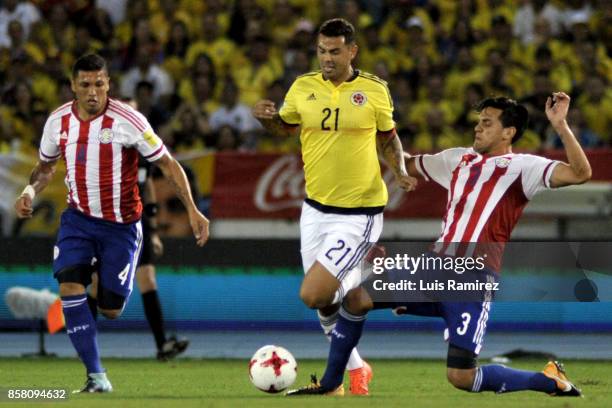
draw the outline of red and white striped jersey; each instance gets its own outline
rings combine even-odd
[[[482,155],[470,148],[452,148],[433,155],[421,155],[416,158],[416,167],[425,179],[434,181],[448,190],[448,199],[440,237],[436,242],[435,249],[443,248],[442,254],[463,256],[467,255],[472,256],[474,252],[464,245],[457,245],[454,243],[500,243],[493,252],[503,251],[503,244],[509,240],[511,233],[528,201],[541,191],[550,188],[550,178],[554,168],[559,162],[538,156],[527,154],[508,154],[497,156]],[[491,255],[490,266],[498,271],[501,260],[501,253]]]
[[[138,175],[138,153],[142,155],[149,161],[156,161],[168,151],[162,141],[154,132],[145,117],[128,105],[110,98],[103,113],[86,121],[80,119],[76,110],[76,101],[63,105],[50,115],[45,125],[40,145],[39,154],[40,160],[49,162],[62,158],[66,166],[65,182],[68,189],[67,201],[70,206],[90,216],[118,223],[131,223],[141,218],[142,206],[137,187]]]

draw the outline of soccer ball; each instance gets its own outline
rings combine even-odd
[[[282,347],[271,345],[266,345],[257,350],[249,362],[249,377],[254,386],[260,390],[270,393],[277,393],[282,391],[293,384],[297,375],[297,364],[295,359],[289,351]]]

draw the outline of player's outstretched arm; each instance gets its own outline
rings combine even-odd
[[[403,154],[406,167],[409,175],[414,177],[417,178],[422,178],[422,176],[418,170],[417,171],[416,162],[416,156],[411,156],[408,152],[404,152]]]
[[[191,226],[198,246],[203,246],[209,238],[209,221],[197,208],[194,202],[186,175],[182,167],[170,154],[167,153],[154,163],[162,170],[164,175],[171,183],[174,187],[177,195],[187,210]]]
[[[298,126],[292,127],[288,127],[282,120],[276,108],[275,103],[269,100],[259,100],[254,106],[252,110],[253,116],[260,121],[264,128],[274,135],[277,136],[292,136],[297,130]]]
[[[43,191],[52,179],[56,166],[56,161],[49,162],[39,161],[32,171],[30,178],[29,183],[15,202],[15,209],[18,218],[31,218],[33,209],[32,208],[32,203],[35,195]]]
[[[377,147],[379,152],[383,157],[388,166],[391,168],[400,187],[406,191],[411,191],[416,188],[417,182],[416,178],[409,175],[406,168],[404,153],[400,139],[394,129],[391,131],[377,134]]]
[[[550,183],[551,187],[559,187],[584,183],[591,178],[592,173],[590,164],[584,152],[569,126],[566,120],[571,98],[566,94],[562,92],[555,92],[553,96],[548,98],[546,103],[545,110],[547,116],[551,124],[560,137],[564,146],[567,157],[569,163],[561,163],[556,166],[551,176]]]

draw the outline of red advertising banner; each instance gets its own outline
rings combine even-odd
[[[299,217],[300,209],[304,199],[304,178],[301,159],[298,155],[220,153],[216,155],[214,183],[212,191],[212,215],[216,218],[256,218],[295,219]],[[438,218],[443,215],[446,203],[446,191],[435,183],[422,181],[414,192],[407,194],[396,187],[392,173],[387,169],[383,169],[383,176],[389,189],[389,200],[385,212],[385,218]],[[593,169],[593,180],[612,180],[612,151],[607,150],[588,153]],[[545,156],[564,161],[565,156],[563,152],[553,152]]]

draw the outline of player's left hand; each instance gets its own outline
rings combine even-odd
[[[151,235],[151,239],[153,254],[157,257],[161,256],[163,253],[163,243],[157,233],[152,233]]]
[[[200,212],[196,208],[189,213],[190,226],[191,225],[198,246],[202,247],[207,241],[209,237],[209,220]]]
[[[546,103],[545,108],[545,112],[548,119],[554,127],[561,125],[566,119],[568,112],[571,98],[563,92],[554,92],[552,97],[548,97]],[[554,104],[553,101],[553,96],[554,98]]]
[[[397,182],[401,189],[402,189],[407,192],[413,191],[416,187],[418,183],[418,180],[414,177],[410,176],[407,172],[402,172],[404,173],[396,174],[395,177]]]

